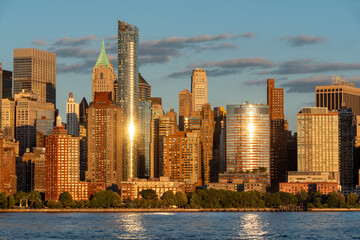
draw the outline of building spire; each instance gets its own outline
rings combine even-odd
[[[102,39],[102,45],[100,54],[98,59],[95,65],[95,67],[99,67],[99,66],[101,63],[103,67],[105,67],[109,65],[110,65],[110,63],[105,51],[105,48],[104,39]]]

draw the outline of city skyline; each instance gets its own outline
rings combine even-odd
[[[0,5],[0,27],[7,32],[0,41],[0,60],[5,70],[13,70],[13,48],[32,47],[57,53],[57,106],[60,110],[60,114],[64,117],[66,100],[70,91],[74,93],[76,103],[84,97],[91,102],[91,83],[92,69],[100,53],[101,40],[105,37],[105,46],[107,54],[111,45],[110,54],[113,65],[117,65],[116,23],[118,18],[137,26],[141,33],[139,38],[140,72],[152,87],[152,96],[163,97],[163,105],[166,112],[173,107],[177,113],[177,94],[184,88],[190,89],[191,81],[191,71],[196,67],[206,68],[208,78],[208,100],[213,107],[220,106],[224,107],[228,104],[240,104],[246,101],[257,103],[266,103],[266,78],[275,78],[278,87],[284,88],[285,110],[285,118],[289,121],[290,129],[296,132],[296,116],[302,106],[315,106],[315,85],[325,85],[331,83],[332,76],[339,75],[356,84],[360,81],[360,64],[357,60],[356,40],[360,35],[355,30],[359,24],[359,19],[354,11],[359,3],[352,1],[338,3],[321,1],[316,2],[288,3],[284,1],[274,4],[262,1],[262,5],[240,1],[228,3],[214,8],[215,2],[202,2],[190,3],[193,9],[201,8],[203,10],[183,13],[190,5],[161,2],[153,7],[146,2],[139,2],[143,6],[136,15],[129,12],[115,10],[136,7],[131,3],[121,3],[113,2],[114,7],[104,10],[101,18],[93,18],[94,14],[99,15],[94,1],[85,5],[80,2],[75,3],[65,18],[60,14],[65,6],[56,3],[52,8],[57,9],[59,13],[48,11],[49,6],[28,3],[14,4],[9,1],[3,1]],[[32,8],[33,17],[29,20],[25,11]],[[162,11],[162,18],[154,17],[156,11]],[[83,13],[79,22],[78,10]],[[15,19],[10,16],[16,12],[18,17]],[[175,6],[178,11],[171,11]],[[266,20],[270,15],[271,21]]]

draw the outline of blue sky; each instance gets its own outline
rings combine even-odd
[[[117,35],[117,20],[122,20],[137,26],[140,31],[140,71],[144,77],[152,86],[152,96],[163,98],[164,110],[178,107],[178,92],[185,88],[190,89],[191,70],[195,67],[204,67],[208,73],[208,99],[212,106],[224,106],[243,102],[266,103],[266,78],[276,78],[276,87],[283,87],[285,91],[285,113],[292,130],[296,130],[296,113],[304,106],[314,106],[314,86],[330,84],[334,75],[338,75],[360,86],[360,1],[265,1],[149,1],[14,1],[0,0],[0,61],[5,69],[12,70],[13,49],[30,47],[57,52],[57,106],[63,116],[69,91],[74,93],[75,98],[79,103],[83,96],[90,100],[92,68],[100,51],[102,37],[106,45],[111,47],[110,52],[115,66],[117,61],[115,40],[111,37]]]

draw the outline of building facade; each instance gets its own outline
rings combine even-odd
[[[192,109],[192,93],[187,89],[183,89],[183,90],[179,92],[179,104],[178,108],[179,114],[179,131],[184,131],[184,120],[191,115]]]
[[[151,85],[144,79],[140,73],[139,74],[139,101],[150,101],[151,97]]]
[[[3,135],[4,139],[8,140],[15,139],[15,104],[14,100],[10,99],[2,99],[2,111],[1,115],[2,121],[1,120]]]
[[[202,106],[203,105],[207,103],[208,103],[207,94],[207,76],[205,71],[206,70],[197,68],[193,70],[191,79],[191,83],[192,103],[192,111],[200,111]]]
[[[201,146],[199,133],[185,132],[178,132],[178,133],[170,135],[164,138],[163,163],[163,175],[169,177],[171,181],[185,182],[183,183],[193,184],[197,186],[202,186],[201,169]]]
[[[67,130],[68,134],[77,137],[79,136],[79,117],[80,113],[79,109],[79,105],[76,101],[75,103],[75,99],[73,96],[72,92],[69,93],[69,97],[67,100],[66,104],[67,124]]]
[[[13,95],[13,86],[12,73],[11,71],[3,70],[2,71],[2,78],[3,76],[2,83],[2,98],[4,99],[11,98]]]
[[[271,186],[272,191],[278,191],[279,182],[283,182],[286,180],[287,160],[287,140],[285,132],[284,101],[284,92],[282,88],[275,88],[275,79],[267,79],[267,103],[269,107],[270,125],[270,164]]]
[[[270,180],[270,132],[269,109],[267,105],[246,103],[241,105],[227,105],[226,128],[226,172],[235,172],[259,170],[265,171],[269,176],[269,182]]]
[[[95,99],[88,109],[87,134],[87,161],[86,182],[104,182],[108,186],[117,185],[118,187],[122,179],[121,144],[120,134],[122,129],[120,124],[121,112],[119,107],[112,101],[111,92],[97,92],[95,95]]]
[[[122,152],[123,165],[122,170],[123,171],[122,175],[124,180],[138,176],[138,158],[137,154],[139,129],[138,119],[139,99],[139,72],[138,59],[139,31],[137,27],[122,21],[118,21],[118,89],[117,93],[118,97],[117,102],[120,106],[122,119],[121,122],[121,126],[125,130],[121,132]]]
[[[41,50],[30,48],[26,48],[22,49],[14,49],[14,69],[13,71],[14,75],[13,79],[14,83],[14,94],[21,93],[23,89],[30,91],[39,96],[38,97],[39,102],[46,102],[54,104],[56,107],[56,55],[57,54]]]

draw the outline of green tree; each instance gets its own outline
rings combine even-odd
[[[265,206],[267,207],[271,207],[271,208],[275,207],[276,208],[280,206],[282,202],[281,201],[280,195],[277,191],[277,193],[266,193],[264,196]]]
[[[46,207],[54,209],[62,208],[63,206],[61,202],[59,201],[50,200],[46,202]]]
[[[344,207],[346,206],[345,201],[345,196],[338,192],[332,192],[327,195],[327,199],[326,202],[330,208],[335,208]]]
[[[146,189],[144,190],[143,190],[139,193],[143,199],[147,200],[154,199],[158,197],[155,191],[151,189]]]
[[[15,207],[15,199],[14,195],[10,195],[8,198],[8,208],[10,208],[10,209]]]
[[[113,207],[117,207],[121,206],[121,199],[118,193],[114,192],[110,190],[106,190],[108,191],[100,191],[96,193],[95,194],[91,200],[90,202],[90,206],[99,208],[100,207],[104,208]]]
[[[28,200],[29,207],[34,208],[43,208],[44,205],[42,199],[41,201],[41,196],[39,192],[35,191],[31,191],[25,195]]]
[[[27,199],[27,195],[26,193],[22,191],[17,191],[19,192],[16,192],[14,196],[15,198],[15,205],[19,206],[20,205],[20,201],[26,199]]]
[[[62,203],[63,207],[67,208],[70,207],[74,206],[74,202],[72,196],[69,192],[65,192],[61,193],[59,197],[59,201]]]
[[[8,203],[7,199],[6,194],[5,192],[1,192],[0,195],[0,208],[4,209],[8,207]]]
[[[179,207],[185,207],[188,203],[188,197],[186,196],[187,195],[181,192],[176,192],[175,196],[176,200],[176,205]]]
[[[161,197],[162,203],[163,201],[164,206],[168,207],[174,205],[175,205],[176,201],[176,199],[174,193],[172,191],[168,191],[164,193]]]
[[[346,198],[346,202],[349,207],[354,207],[358,200],[358,195],[354,193],[349,193],[351,194],[348,194]]]
[[[298,202],[303,205],[305,205],[307,203],[308,193],[304,190],[300,190],[302,191],[295,196],[298,198]]]

